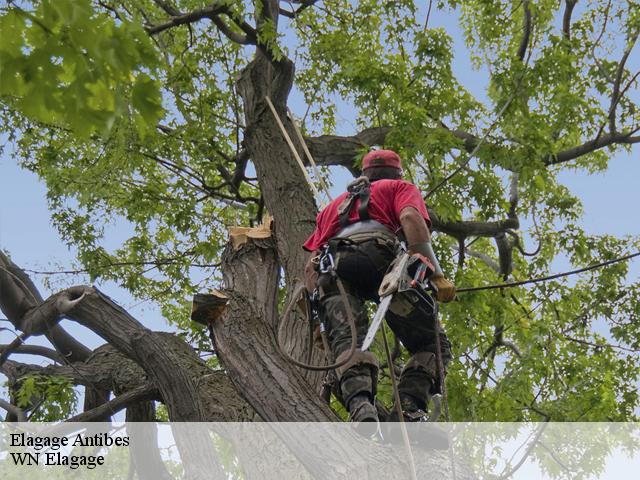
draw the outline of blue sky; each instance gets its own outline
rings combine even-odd
[[[26,269],[52,271],[72,269],[75,252],[66,246],[51,225],[50,215],[47,208],[45,188],[35,175],[18,167],[10,157],[11,146],[7,146],[0,158],[0,248],[9,252],[14,262]],[[595,234],[640,235],[640,216],[637,211],[640,200],[640,147],[636,146],[631,153],[621,153],[612,158],[608,172],[592,175],[582,172],[564,172],[559,178],[584,202],[583,225],[587,232]],[[484,91],[487,84],[486,74],[472,70],[457,22],[453,16],[433,13],[429,26],[443,26],[454,38],[455,61],[453,67],[460,81],[480,98],[485,98]],[[161,330],[170,329],[156,308],[149,302],[141,302],[134,299],[124,290],[109,282],[97,285],[150,329]],[[51,288],[43,283],[44,275],[31,275],[45,297],[63,288],[82,280],[78,277],[54,276],[50,278]],[[339,113],[338,133],[354,134],[354,112],[347,107]],[[90,332],[70,322],[64,322],[65,326],[91,347],[104,343]],[[124,220],[114,219],[113,234],[106,239],[106,248],[117,246],[128,226]],[[332,177],[336,190],[341,190],[349,177],[344,172],[334,171]],[[306,108],[294,91],[291,106],[296,115],[302,116]],[[0,332],[0,343],[8,343],[13,337],[9,332]],[[640,271],[640,260],[632,265],[632,277],[638,278]],[[23,357],[27,361],[36,361],[36,357]],[[632,60],[638,66],[640,59]]]

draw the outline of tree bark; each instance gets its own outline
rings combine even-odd
[[[0,250],[0,292],[0,307],[14,327],[24,331],[22,324],[23,320],[30,310],[43,303],[43,298],[27,274]],[[90,355],[91,351],[69,334],[58,324],[48,329],[45,334],[46,338],[55,346],[56,350],[70,361],[83,361]]]
[[[307,254],[303,251],[302,246],[314,228],[317,209],[311,190],[301,170],[280,131],[265,100],[266,95],[270,97],[291,138],[295,138],[295,132],[287,115],[286,101],[293,82],[294,67],[291,61],[285,58],[278,62],[272,62],[258,50],[254,59],[244,70],[237,83],[238,90],[244,102],[246,128],[244,143],[254,163],[267,210],[273,217],[278,260],[284,270],[287,289],[291,292],[304,269]],[[291,318],[283,326],[283,337],[287,348],[295,357],[304,357],[307,351],[306,336],[306,325]],[[323,378],[322,373],[307,371],[302,374],[312,386],[319,388]],[[321,362],[324,354],[315,348],[312,358],[314,362]]]
[[[221,318],[212,324],[218,353],[234,384],[265,421],[333,421],[337,418],[303,376],[301,371],[287,361],[278,350],[274,326],[278,317],[275,304],[276,295],[269,295],[265,298],[263,292],[272,290],[278,280],[278,266],[274,243],[271,239],[261,240],[251,240],[236,249],[228,248],[225,255],[223,266],[225,284],[229,289],[227,293],[230,299],[225,311]]]

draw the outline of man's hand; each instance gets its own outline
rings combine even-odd
[[[436,297],[439,302],[446,303],[451,302],[455,298],[456,290],[455,285],[444,277],[445,276],[435,274],[429,278],[436,290]]]

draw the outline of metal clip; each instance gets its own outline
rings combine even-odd
[[[329,273],[333,275],[335,274],[335,265],[333,256],[330,252],[328,248],[323,251],[320,257],[319,264],[319,273]]]

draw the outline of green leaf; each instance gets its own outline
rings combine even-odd
[[[155,122],[161,118],[163,112],[162,105],[162,100],[157,83],[145,74],[139,74],[136,79],[132,91],[132,104],[135,109],[138,110],[144,120],[155,128]]]

